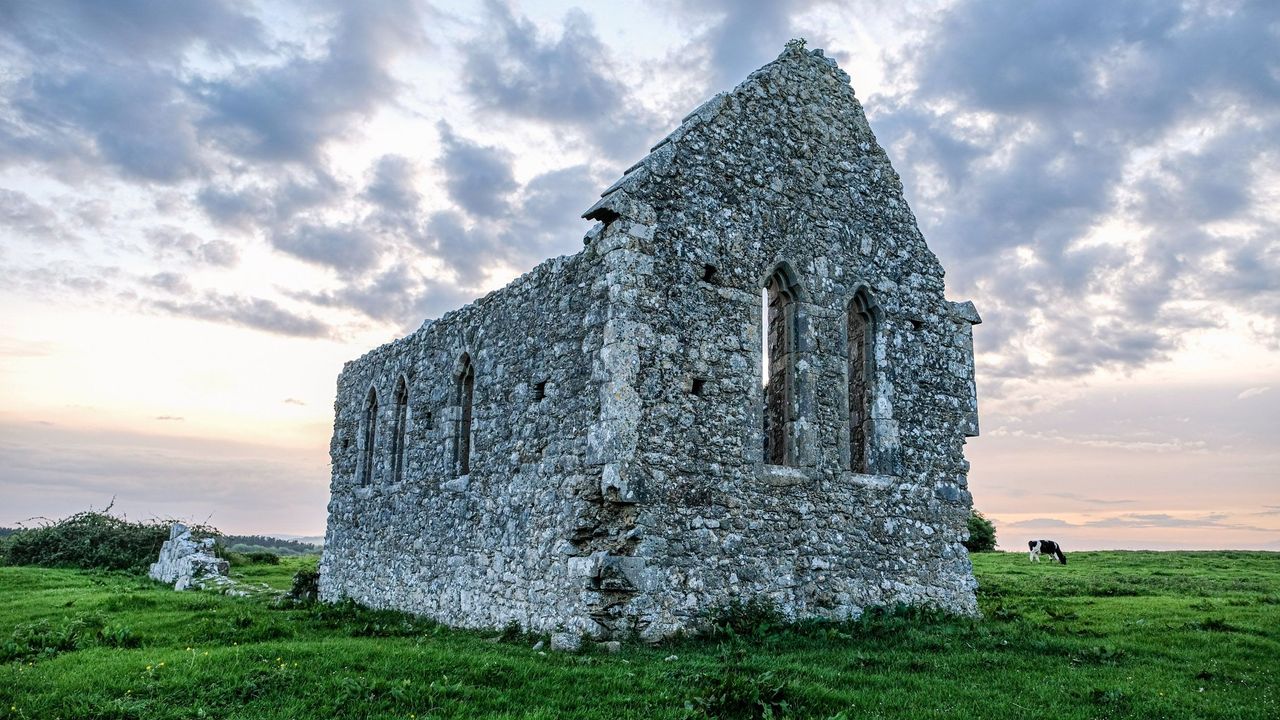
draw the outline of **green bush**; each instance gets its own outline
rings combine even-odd
[[[316,602],[318,598],[318,588],[319,572],[315,569],[301,569],[294,575],[291,588],[287,596],[288,600],[296,604],[308,604]]]
[[[250,564],[255,564],[280,565],[280,556],[274,553],[267,551],[251,551],[242,554]]]
[[[993,552],[996,548],[996,530],[993,523],[976,510],[971,510],[968,521],[969,538],[963,543],[970,552]]]
[[[2,549],[4,564],[143,572],[157,559],[161,545],[169,538],[171,522],[160,520],[134,522],[99,511],[90,510],[35,528],[22,530],[8,537]],[[216,535],[217,530],[204,526],[190,528],[195,536],[204,537]]]

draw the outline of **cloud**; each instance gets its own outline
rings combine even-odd
[[[270,243],[278,250],[310,263],[331,268],[345,275],[357,275],[375,267],[382,257],[384,247],[374,238],[355,225],[328,225],[303,223],[290,230],[273,234]]]
[[[147,303],[149,307],[175,315],[241,326],[286,336],[308,338],[325,338],[334,336],[333,330],[322,321],[286,310],[273,301],[262,298],[250,298],[206,292],[200,298],[192,300],[154,300]]]
[[[54,213],[46,207],[33,201],[29,196],[21,192],[0,188],[0,228],[8,228],[20,238],[31,241],[55,241],[77,239],[76,236],[66,231]]]
[[[195,234],[174,226],[167,225],[148,229],[145,235],[155,255],[160,259],[174,258],[217,267],[233,267],[239,262],[239,249],[233,244],[224,240],[205,241]]]
[[[578,215],[596,195],[599,183],[596,175],[586,166],[572,166],[537,175],[511,195],[507,203],[488,214],[470,217],[454,210],[444,210],[433,213],[428,217],[424,231],[426,253],[440,261],[453,272],[461,286],[476,286],[494,266],[524,269],[547,257],[579,250],[583,227]],[[454,182],[454,172],[467,177],[469,170],[465,164],[446,165],[446,185]]]
[[[161,272],[144,279],[147,284],[165,291],[170,294],[177,295],[182,295],[189,294],[192,289],[190,285],[184,277],[178,273],[168,272]]]
[[[1194,516],[1177,516],[1164,513],[1126,513],[1078,523],[1073,523],[1055,518],[1036,518],[1001,524],[1005,527],[1029,529],[1040,528],[1044,529],[1067,528],[1182,529],[1223,529],[1257,531],[1267,531],[1268,529],[1228,521],[1231,515],[1224,513],[1210,513]]]
[[[1169,356],[1179,348],[1188,330],[1218,324],[1224,301],[1245,312],[1280,311],[1275,243],[1276,217],[1251,190],[1271,167],[1280,141],[1280,78],[1263,69],[1280,64],[1280,48],[1271,31],[1280,13],[1272,3],[1245,2],[1217,10],[1201,4],[1136,3],[1004,4],[964,1],[948,6],[900,55],[892,69],[908,89],[868,102],[873,123],[894,156],[931,243],[944,259],[950,283],[978,300],[988,321],[975,341],[999,360],[983,360],[987,376],[1082,376],[1101,368],[1135,368]],[[1226,233],[1209,229],[1212,222],[1231,222],[1237,228]],[[1210,301],[1220,307],[1187,306],[1187,300]]]
[[[1110,499],[1087,497],[1073,493],[1061,492],[1054,493],[1044,493],[1046,496],[1066,499],[1089,505],[1112,505],[1133,504],[1136,500],[1126,499]]]
[[[304,406],[307,404],[303,401],[295,398],[290,397],[283,400],[284,403],[287,404],[300,406]]]
[[[161,421],[183,421],[186,419],[180,416],[162,415],[160,416],[156,416],[154,419]]]
[[[1132,513],[1118,516],[1085,522],[1080,526],[1102,528],[1184,528],[1189,529],[1216,528],[1240,530],[1265,531],[1269,529],[1227,522],[1230,515],[1223,513],[1211,513],[1198,516],[1175,516],[1164,513]]]
[[[318,58],[300,54],[281,64],[248,69],[222,79],[196,81],[192,88],[207,112],[198,123],[201,132],[221,147],[244,159],[263,161],[314,162],[325,142],[352,134],[357,120],[369,117],[380,104],[393,98],[401,88],[390,72],[391,61],[402,51],[424,47],[427,42],[422,27],[424,18],[423,5],[408,0],[340,5],[332,33]]]
[[[683,62],[687,63],[690,56],[701,57],[700,69],[709,77],[709,86],[717,91],[735,86],[751,72],[775,58],[788,40],[801,35],[820,43],[821,27],[797,27],[796,17],[814,7],[832,3],[821,0],[677,0],[671,4],[685,19],[706,25],[679,54]]]
[[[486,0],[486,29],[464,45],[463,86],[481,108],[577,131],[609,157],[634,161],[657,138],[658,122],[640,103],[628,96],[610,52],[597,35],[589,17],[579,9],[571,9],[564,17],[558,38],[543,38],[529,19],[517,15],[507,3]]]
[[[1035,518],[1031,519],[1005,523],[1001,523],[1001,526],[1009,528],[1020,528],[1031,529],[1035,528],[1048,529],[1052,529],[1070,527],[1075,527],[1071,523],[1055,518]]]
[[[1270,386],[1264,386],[1262,387],[1252,387],[1240,392],[1237,396],[1237,400],[1244,400],[1264,394],[1270,390]]]
[[[515,158],[510,152],[491,146],[485,146],[457,137],[446,122],[442,121],[436,125],[441,136],[442,152],[437,164],[445,176],[445,187],[451,200],[463,210],[475,217],[505,216],[507,209],[507,196],[517,188],[512,167]]]
[[[0,158],[56,165],[62,173],[80,174],[85,167],[103,165],[131,178],[169,183],[195,176],[205,166],[194,125],[200,111],[188,97],[182,81],[184,57],[196,47],[222,57],[264,48],[261,24],[236,3],[186,1],[159,3],[131,0],[106,7],[97,2],[51,1],[8,3],[0,27],[0,38],[8,37],[8,81],[0,80]]]

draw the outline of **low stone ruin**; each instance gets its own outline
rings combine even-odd
[[[149,577],[173,586],[178,591],[194,588],[221,587],[233,582],[227,577],[230,563],[214,555],[214,538],[195,539],[188,528],[180,523],[173,523],[169,539],[163,543],[158,560],[150,566]]]

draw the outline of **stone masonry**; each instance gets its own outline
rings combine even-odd
[[[508,285],[346,365],[338,379],[328,528],[320,579],[322,597],[408,611],[465,627],[499,627],[515,621],[529,630],[602,638],[636,634],[650,640],[696,626],[707,611],[736,599],[767,598],[792,617],[849,617],[877,604],[926,604],[965,614],[976,612],[975,583],[963,541],[971,502],[962,445],[978,432],[971,326],[981,322],[972,304],[946,301],[941,264],[926,246],[884,150],[878,145],[844,72],[829,58],[792,40],[779,58],[699,107],[584,212],[595,223],[578,254],[548,260]]]

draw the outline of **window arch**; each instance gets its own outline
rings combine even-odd
[[[856,292],[847,309],[848,383],[847,393],[849,410],[850,453],[850,465],[853,472],[866,473],[871,472],[869,441],[872,424],[872,390],[875,379],[875,348],[876,324],[873,300],[863,287]]]
[[[469,354],[463,354],[461,361],[461,369],[458,379],[457,395],[460,408],[458,431],[455,446],[455,466],[458,476],[464,476],[470,473],[471,436],[472,422],[472,403],[474,387],[474,369]]]
[[[782,264],[767,278],[762,290],[762,375],[764,398],[763,419],[764,429],[764,463],[778,465],[796,465],[795,440],[795,370],[798,286],[788,266]]]
[[[401,375],[397,383],[394,395],[395,414],[392,444],[392,472],[393,482],[403,482],[408,414],[408,391],[406,377]]]
[[[363,443],[359,472],[359,486],[367,486],[371,484],[373,472],[374,452],[377,435],[378,413],[378,399],[376,389],[371,386],[365,404]]]

